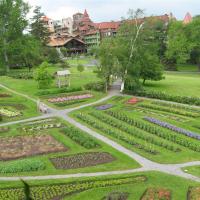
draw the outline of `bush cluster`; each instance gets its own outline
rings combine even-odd
[[[93,139],[85,133],[80,130],[75,128],[71,126],[68,126],[64,128],[60,131],[63,133],[71,139],[80,145],[88,149],[91,149],[96,148],[101,146]]]
[[[33,79],[33,73],[31,72],[20,72],[20,73],[15,71],[15,73],[9,73],[7,74],[8,76],[13,78],[16,79],[25,79],[25,80],[29,79]]]
[[[87,90],[101,91],[102,93],[105,89],[105,84],[103,82],[99,81],[100,82],[92,82],[85,85],[84,88]]]
[[[167,94],[163,92],[152,91],[148,91],[142,90],[144,91],[138,91],[134,93],[134,95],[138,95],[139,96],[152,98],[159,99],[163,100],[176,102],[186,104],[195,105],[199,106],[200,104],[200,98],[196,97],[182,96],[178,96]],[[127,93],[131,93],[130,91],[126,91]]]
[[[161,129],[150,124],[140,120],[134,119],[128,117],[124,114],[111,111],[106,111],[107,114],[113,117],[129,124],[130,125],[136,126],[136,127],[162,138],[173,142],[197,152],[200,152],[200,147],[197,143],[190,141],[189,140],[185,138],[185,139],[182,138],[178,135],[173,133],[167,132],[165,132]]]

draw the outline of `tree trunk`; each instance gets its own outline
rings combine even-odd
[[[143,85],[145,85],[145,83],[146,79],[143,79]]]
[[[6,72],[9,72],[10,71],[9,64],[8,60],[9,62],[8,57],[6,49],[6,43],[7,45],[5,38],[4,40],[4,51],[3,49],[4,53],[4,57],[6,69]]]

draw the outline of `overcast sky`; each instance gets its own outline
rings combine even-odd
[[[178,19],[183,19],[186,13],[186,12],[190,12],[193,16],[194,15],[200,14],[200,0],[26,0],[33,6],[38,5],[42,7],[42,11],[49,17],[53,19],[60,19],[72,16],[75,12],[82,12],[87,9],[91,19],[96,22],[109,21],[114,20],[118,20],[122,17],[125,16],[129,8],[134,9],[140,8],[145,10],[145,15],[159,15],[172,12]]]

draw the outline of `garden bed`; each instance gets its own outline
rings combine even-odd
[[[8,137],[4,137],[0,138],[0,160],[4,161],[9,160],[11,160],[26,157],[36,155],[46,154],[56,152],[61,152],[69,150],[62,144],[55,140],[52,136],[48,135],[34,135],[32,136],[22,136]]]
[[[106,152],[91,152],[87,153],[81,153],[73,155],[61,157],[56,158],[52,158],[50,159],[56,169],[71,169],[82,168],[91,166],[95,166],[101,164],[109,163],[115,160],[115,159],[113,156]]]
[[[127,200],[128,198],[128,193],[120,192],[111,192],[113,193],[109,193],[105,198],[104,196],[102,200]]]
[[[140,200],[171,200],[171,192],[169,190],[162,188],[148,188],[144,193],[141,198]]]
[[[199,200],[200,198],[200,187],[190,187],[188,191],[187,200]]]

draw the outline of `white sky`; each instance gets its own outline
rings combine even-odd
[[[60,19],[72,16],[75,12],[83,12],[85,8],[87,9],[91,19],[96,22],[108,21],[115,20],[120,20],[124,15],[125,17],[129,8],[136,10],[138,8],[145,9],[145,13],[148,15],[159,15],[172,12],[178,19],[183,19],[185,15],[188,11],[193,15],[200,14],[200,0],[26,0],[33,6],[38,5],[42,7],[42,11],[49,17],[53,19]]]

